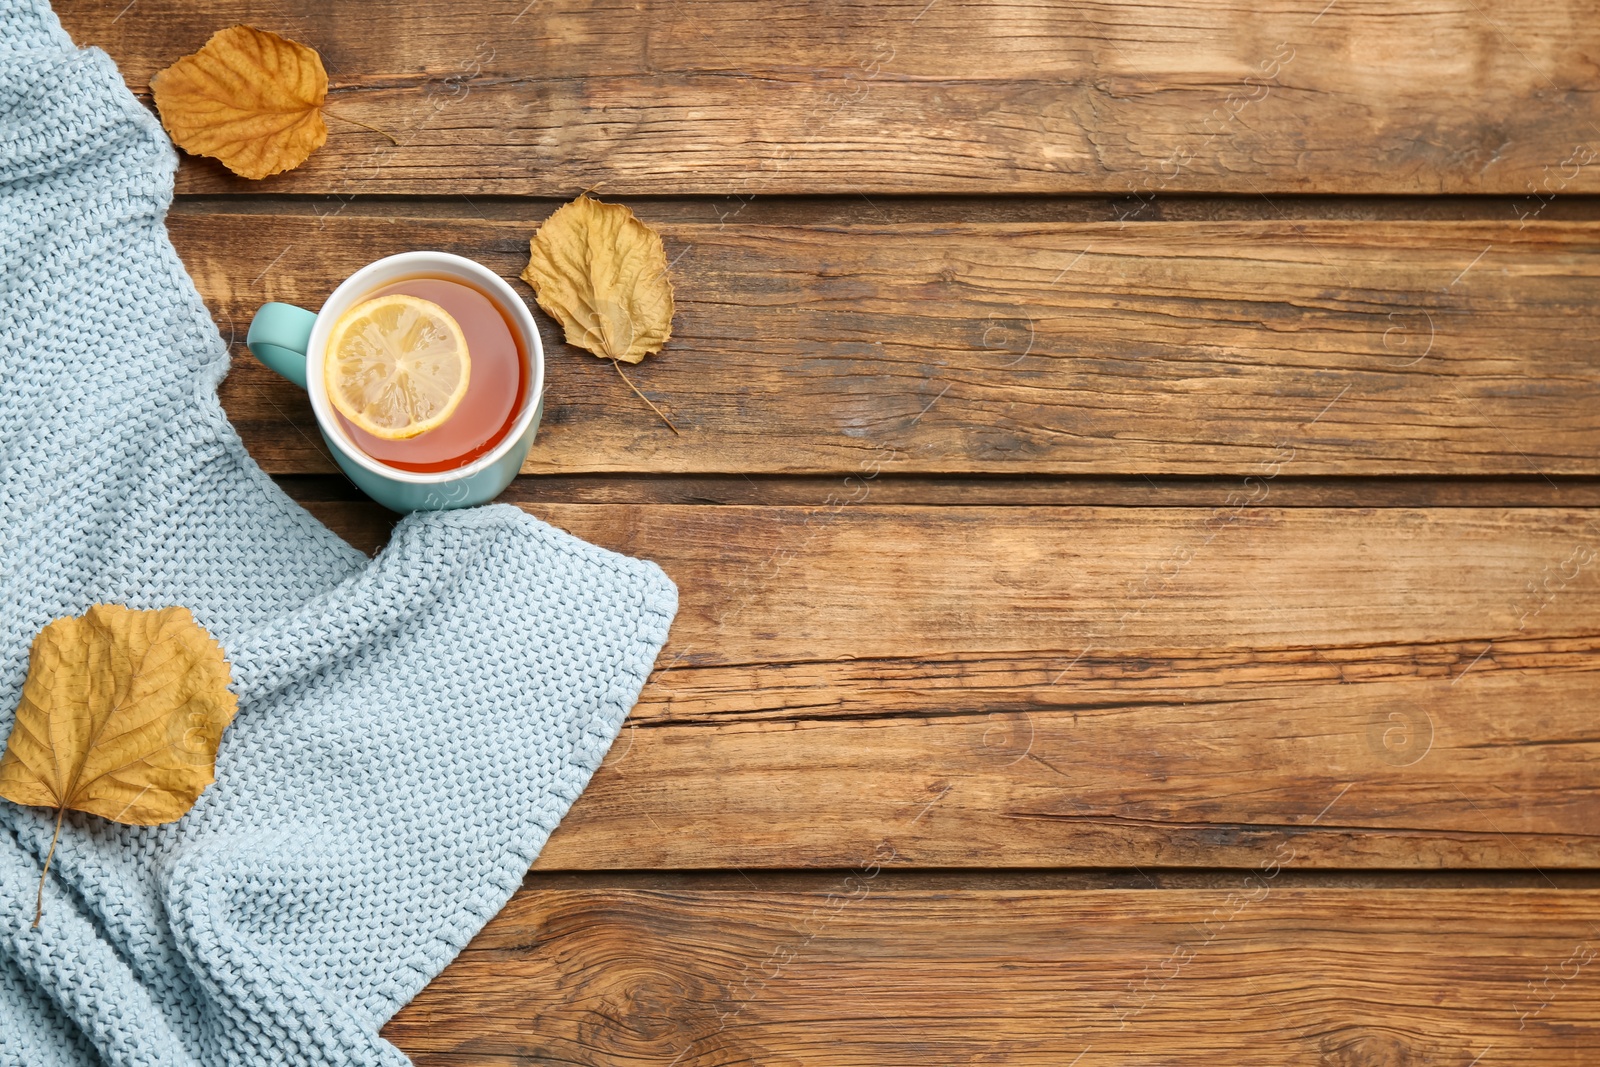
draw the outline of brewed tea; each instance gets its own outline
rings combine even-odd
[[[458,323],[466,341],[471,366],[467,389],[453,413],[440,425],[409,438],[387,439],[368,434],[335,410],[334,415],[351,442],[375,460],[402,471],[437,472],[465,466],[496,447],[508,435],[520,412],[527,383],[527,358],[515,328],[492,298],[470,285],[451,278],[424,276],[395,281],[365,294],[355,303],[393,294],[412,296],[439,305]]]

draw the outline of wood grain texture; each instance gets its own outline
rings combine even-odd
[[[683,596],[669,644],[619,740],[511,903],[384,1032],[423,1067],[652,1064],[667,1067],[1194,1064],[1432,1067],[1586,1065],[1600,1057],[1600,737],[1593,714],[1600,627],[1600,372],[1591,341],[1600,241],[1600,23],[1580,0],[1070,4],[1033,0],[695,2],[170,0],[56,0],[69,31],[107,49],[145,100],[150,74],[237,21],[317,46],[332,75],[329,144],[298,171],[253,184],[186,157],[170,231],[237,358],[221,399],[255,457],[351,542],[378,550],[394,520],[338,484],[303,395],[243,353],[250,312],[269,298],[316,306],[342,277],[380,255],[428,246],[465,254],[514,279],[536,223],[580,189],[623,198],[664,231],[680,297],[674,342],[633,374],[686,433],[674,438],[605,366],[545,333],[551,383],[540,441],[508,499],[585,539],[662,563]]]
[[[1589,310],[1600,278],[1600,222],[1345,222],[873,224],[866,204],[856,225],[768,226],[662,223],[679,295],[674,337],[665,351],[629,373],[684,432],[676,437],[604,363],[568,346],[547,322],[548,386],[544,424],[524,470],[533,473],[716,473],[1259,474],[1276,465],[1289,475],[1592,475],[1600,472],[1600,364],[1593,359]],[[397,204],[392,215],[175,214],[169,222],[178,249],[239,356],[221,396],[255,458],[277,474],[331,471],[303,393],[261,366],[238,345],[258,304],[279,299],[316,308],[339,280],[375,257],[425,246],[465,254],[515,279],[542,211],[524,221],[411,217]]]
[[[594,186],[612,194],[686,192],[747,197],[786,192],[1112,192],[1146,198],[1165,192],[1487,192],[1544,197],[1600,189],[1600,105],[1594,95],[1600,27],[1582,0],[1479,0],[1463,5],[1294,2],[1239,5],[1222,1],[1065,5],[1039,0],[901,0],[876,5],[779,0],[755,15],[739,0],[687,4],[408,0],[314,5],[283,0],[226,0],[197,8],[180,0],[63,3],[63,20],[80,42],[103,45],[120,63],[132,88],[145,91],[150,75],[230,23],[244,21],[299,39],[322,51],[332,76],[333,136],[304,168],[265,183],[270,190],[349,194],[434,192],[569,195]],[[254,190],[206,161],[189,161],[180,182],[186,190]],[[354,123],[386,129],[399,145]]]
[[[1600,742],[1592,717],[1600,594],[1600,521],[1593,511],[1557,509],[1273,509],[1243,486],[1210,508],[879,507],[869,482],[825,508],[523,504],[530,512],[605,547],[657,560],[680,586],[681,609],[656,671],[611,753],[537,862],[537,869],[850,866],[882,840],[896,848],[898,865],[958,867],[1251,865],[1287,846],[1309,867],[1586,867],[1600,859]]]
[[[522,891],[437,980],[388,1024],[384,1033],[423,1066],[553,1064],[679,1067],[878,1067],[1002,1063],[1019,1067],[1099,1067],[1130,1064],[1386,1067],[1488,1063],[1571,1067],[1590,1062],[1600,1045],[1599,896],[1594,891],[1318,889],[1283,884],[1283,864],[1246,872],[1234,887],[1202,890],[933,891],[882,885],[870,855],[830,887],[809,892],[599,889]]]

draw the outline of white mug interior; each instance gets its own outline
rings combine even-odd
[[[544,363],[541,340],[534,319],[524,300],[499,276],[471,259],[444,252],[416,251],[386,257],[361,268],[339,285],[319,309],[306,350],[307,389],[317,421],[325,435],[336,440],[347,457],[375,474],[399,482],[413,484],[441,484],[468,477],[492,465],[520,442],[536,413],[543,390]],[[422,275],[458,280],[488,293],[518,332],[526,360],[527,386],[513,427],[495,447],[467,465],[439,472],[414,472],[392,467],[369,456],[346,435],[326,395],[323,366],[327,339],[334,323],[346,309],[374,290],[393,282]]]

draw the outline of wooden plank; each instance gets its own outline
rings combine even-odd
[[[545,419],[527,473],[798,473],[1212,474],[1556,476],[1600,474],[1600,365],[1592,358],[1589,314],[1600,273],[1600,222],[1346,222],[862,224],[846,226],[663,225],[680,298],[674,338],[666,350],[629,373],[684,432],[676,437],[605,364],[545,334],[550,367]],[[343,276],[380,255],[426,246],[468,255],[514,279],[541,211],[525,221],[411,217],[398,205],[394,215],[174,214],[171,233],[225,335],[238,342],[258,304],[272,298],[316,307]],[[331,471],[303,394],[241,354],[221,396],[257,460],[277,474]]]
[[[681,609],[655,674],[609,756],[539,859],[535,869],[851,866],[863,850],[889,840],[902,864],[946,867],[1252,865],[1286,847],[1308,868],[1585,867],[1600,862],[1600,742],[1592,717],[1600,594],[1600,515],[1561,509],[1279,509],[1248,504],[1248,491],[1211,509],[906,507],[842,502],[827,508],[526,504],[527,510],[598,544],[657,560],[680,585]]]
[[[1166,192],[1487,192],[1525,197],[1529,212],[1551,196],[1600,189],[1594,54],[1600,54],[1600,27],[1582,0],[1488,0],[1446,5],[1281,0],[1246,6],[1219,1],[1065,5],[1039,0],[901,0],[875,5],[778,0],[754,18],[739,0],[668,6],[552,0],[414,0],[335,4],[280,0],[222,0],[199,9],[180,0],[104,0],[63,4],[63,20],[81,42],[106,46],[139,92],[154,71],[201,44],[212,31],[240,20],[287,34],[321,49],[333,78],[331,140],[303,169],[268,181],[270,190],[348,194],[433,192],[568,195],[593,186],[614,194],[713,193],[744,198],[786,192],[1111,192],[1145,199]],[[184,166],[185,190],[254,190],[206,162]],[[386,129],[399,145],[355,123]]]
[[[1197,890],[929,891],[881,884],[871,849],[832,886],[807,892],[743,891],[525,890],[384,1030],[419,1066],[644,1063],[696,1067],[718,1064],[900,1065],[1003,1063],[1017,1067],[1096,1067],[1109,1064],[1366,1065],[1501,1063],[1556,1066],[1589,1062],[1600,1043],[1599,894],[1594,891],[1318,889],[1284,884],[1283,863],[1248,872],[1231,888]]]
[[[1599,814],[1590,668],[1600,604],[1600,528],[1592,512],[1498,510],[1283,510],[1251,506],[1245,489],[1206,509],[881,508],[864,501],[811,509],[529,505],[531,511],[600,544],[657,559],[678,582],[684,599],[660,668],[612,756],[539,861],[544,867],[848,865],[863,841],[886,835],[909,861],[931,866],[1246,864],[1291,840],[1309,863],[1338,866],[1579,866],[1595,863]]]

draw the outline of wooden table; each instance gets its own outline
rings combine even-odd
[[[582,189],[629,205],[664,234],[679,295],[674,340],[633,377],[683,431],[676,437],[605,365],[545,332],[549,380],[544,427],[509,501],[597,543],[658,560],[680,585],[683,606],[657,670],[612,752],[510,905],[385,1032],[423,1067],[562,1065],[1589,1064],[1600,1062],[1600,729],[1595,722],[1600,609],[1600,19],[1584,0],[1074,4],[1019,0],[587,4],[568,0],[60,0],[67,28],[109,51],[145,100],[149,75],[234,21],[278,31],[319,48],[333,77],[329,143],[299,171],[251,185],[200,159],[184,161],[169,230],[237,357],[221,396],[254,457],[322,520],[372,550],[391,522],[334,473],[302,394],[252,361],[240,340],[260,301],[318,303],[345,274],[380,255],[422,247],[461,252],[515,279],[537,222]]]

